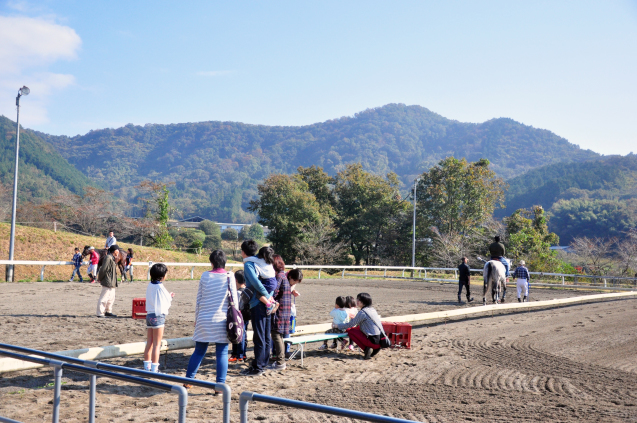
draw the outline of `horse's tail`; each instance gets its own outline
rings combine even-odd
[[[494,271],[493,267],[493,263],[489,262],[488,261],[486,268],[485,277],[484,275],[485,283],[486,284],[488,284],[492,275],[493,271]]]

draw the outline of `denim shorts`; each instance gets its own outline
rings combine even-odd
[[[155,329],[164,327],[165,323],[166,315],[164,314],[156,315],[153,313],[148,313],[146,317],[146,320],[147,328],[151,329]]]

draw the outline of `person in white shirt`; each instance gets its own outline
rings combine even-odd
[[[158,373],[159,364],[160,348],[164,330],[166,316],[170,307],[174,293],[168,292],[163,283],[168,268],[162,263],[156,263],[151,267],[150,272],[151,281],[147,287],[146,296],[146,307],[147,341],[144,353],[144,370],[150,371]]]
[[[105,244],[105,248],[108,249],[113,245],[115,245],[117,242],[116,237],[115,239],[113,231],[110,231],[106,240]]]
[[[350,320],[347,309],[346,297],[340,296],[335,299],[335,305],[334,309],[330,313],[330,315],[333,319],[333,325],[348,323]],[[348,341],[346,338],[341,338],[341,350],[347,348]],[[325,332],[328,333],[343,333],[346,331],[335,328],[333,328]],[[320,350],[325,350],[328,348],[328,344],[327,339],[319,349]],[[337,344],[336,339],[333,339],[333,343],[331,348],[336,348]]]

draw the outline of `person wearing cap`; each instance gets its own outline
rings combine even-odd
[[[119,247],[116,245],[112,245],[108,250],[108,254],[105,256],[97,276],[97,280],[103,286],[97,305],[97,317],[118,317],[112,313],[112,309],[115,298],[115,292],[118,285],[117,276],[117,268],[116,261],[119,257]]]
[[[89,247],[90,263],[87,270],[88,275],[90,279],[91,283],[95,283],[97,275],[97,270],[100,257],[98,253],[96,252],[94,247]]]
[[[521,260],[513,275],[513,276],[517,281],[517,294],[518,302],[528,302],[528,290],[530,278],[529,270],[525,266],[525,261]],[[521,294],[524,293],[523,299],[521,299]]]

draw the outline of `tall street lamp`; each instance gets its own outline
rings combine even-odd
[[[20,126],[19,121],[20,101],[20,97],[28,95],[30,91],[29,87],[24,86],[19,89],[18,94],[16,98],[17,114],[16,148],[15,151],[15,162],[14,181],[13,196],[12,213],[10,237],[9,260],[14,260],[15,229],[16,213],[17,200],[18,180],[19,149],[19,142]],[[6,282],[14,282],[14,264],[10,264],[6,266]]]
[[[416,243],[415,239],[416,231],[416,207],[417,197],[416,192],[417,188],[417,184],[420,180],[420,178],[417,178],[414,182],[414,197],[413,220],[412,243],[412,267],[415,267],[415,259]]]

